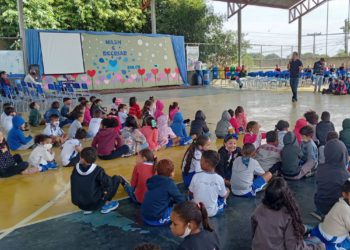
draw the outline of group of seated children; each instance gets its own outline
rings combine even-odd
[[[343,77],[332,79],[334,78],[329,78],[329,84],[328,89],[325,89],[325,87],[322,91],[322,94],[327,94],[342,95],[346,95],[350,93],[350,78],[343,76]]]

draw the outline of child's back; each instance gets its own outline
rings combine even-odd
[[[301,145],[301,149],[303,154],[302,159],[303,160],[306,162],[308,161],[312,161],[317,163],[318,161],[318,150],[316,145],[314,141],[312,140],[306,141],[308,142],[303,141]]]
[[[40,125],[41,114],[40,114],[39,110],[35,109],[37,108],[32,108],[29,115],[29,124],[32,126],[36,127]]]
[[[218,138],[224,138],[228,133],[229,128],[231,127],[231,123],[230,122],[231,116],[228,111],[224,111],[222,114],[221,120],[218,122],[216,128],[215,133]]]
[[[22,146],[28,144],[31,140],[32,142],[32,137],[30,136],[25,137],[23,131],[21,130],[21,126],[25,124],[25,122],[23,118],[19,116],[15,115],[17,116],[14,116],[12,121],[13,123],[13,128],[9,131],[7,140],[8,142],[9,148],[12,150],[16,150],[20,148]]]
[[[71,159],[75,157],[78,153],[76,150],[76,147],[81,145],[80,141],[77,139],[68,139],[62,146],[61,155],[61,159],[63,166],[67,166],[70,162]]]
[[[209,132],[209,128],[207,126],[205,119],[206,119],[205,114],[201,111],[197,111],[195,117],[195,121],[194,119],[191,123],[190,132],[190,136],[195,135],[198,137],[199,136],[205,134]]]
[[[154,174],[154,163],[152,162],[143,162],[145,163],[140,163],[135,166],[134,168],[132,177],[131,182],[131,186],[135,188],[135,196],[137,201],[142,204],[144,199],[145,194],[147,191],[147,180],[151,178]]]
[[[171,125],[171,128],[176,135],[177,136],[181,138],[183,138],[187,137],[186,127],[184,123],[184,119],[182,114],[181,112],[176,112],[173,118],[173,121]]]
[[[343,129],[344,130],[340,131],[339,138],[345,145],[349,152],[350,146],[350,119],[345,119],[342,124]]]
[[[88,131],[89,136],[94,137],[97,133],[99,131],[102,120],[102,118],[92,118],[90,121]]]
[[[298,175],[301,169],[301,166],[299,166],[300,159],[299,158],[301,155],[301,150],[297,141],[297,139],[294,133],[290,132],[289,132],[284,136],[283,143],[284,141],[284,146],[281,155],[282,165],[281,170],[283,174],[284,175],[293,177],[294,176]]]
[[[69,139],[70,138],[75,138],[76,131],[80,128],[82,128],[82,125],[80,121],[76,119],[70,126],[68,132]]]
[[[158,148],[158,142],[157,144],[158,138],[158,130],[157,128],[153,128],[150,126],[145,126],[140,129],[140,130],[145,137],[147,141],[148,145],[149,143],[149,148],[152,150],[157,150]]]
[[[322,121],[318,123],[316,127],[316,136],[320,143],[320,147],[321,146],[326,144],[326,138],[329,132],[334,131],[335,131],[335,129],[333,123],[329,121]]]

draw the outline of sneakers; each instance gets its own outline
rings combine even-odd
[[[58,166],[56,162],[50,162],[46,165],[49,170],[54,170],[58,168]]]
[[[124,154],[120,157],[125,158],[130,157],[134,155],[135,154],[129,153],[128,154]]]
[[[132,202],[137,203],[136,196],[135,198],[134,190],[128,182],[122,177],[121,177],[122,179],[121,183],[125,191],[128,195],[130,198]]]
[[[84,216],[85,215],[89,215],[93,213],[93,211],[83,211]]]
[[[110,201],[108,204],[104,205],[100,211],[102,214],[106,214],[111,212],[112,211],[117,209],[119,205],[119,202],[117,201]]]

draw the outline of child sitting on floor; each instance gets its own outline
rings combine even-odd
[[[238,135],[240,132],[239,126],[237,122],[237,119],[236,119],[234,111],[231,109],[228,110],[228,111],[231,117],[229,122],[230,122],[231,126],[234,130],[234,134],[235,133]]]
[[[147,186],[146,184],[148,179],[150,179],[155,173],[155,167],[157,163],[157,159],[154,155],[151,150],[147,149],[143,149],[138,153],[136,161],[136,165],[134,168],[131,180],[131,185],[133,189],[134,187],[134,195],[136,199],[136,201],[140,204],[142,204],[144,199],[145,194],[147,191]]]
[[[116,132],[115,128],[118,127],[118,121],[112,118],[104,118],[101,123],[101,128],[93,140],[92,145],[97,151],[99,158],[105,160],[111,160],[120,157],[124,156],[129,155],[129,148],[127,145],[123,145],[123,143],[119,133]]]
[[[334,125],[330,120],[330,113],[326,111],[324,111],[321,116],[321,122],[318,123],[316,127],[316,136],[319,141],[319,146],[324,146],[326,143],[326,138],[329,132],[334,131],[335,131]]]
[[[288,122],[283,120],[279,120],[275,127],[275,130],[278,134],[278,140],[279,144],[278,147],[281,151],[283,149],[284,145],[283,141],[284,137],[288,132],[289,128],[289,124]]]
[[[180,146],[181,145],[187,145],[191,143],[192,142],[192,138],[188,136],[186,129],[186,125],[184,124],[184,120],[183,116],[181,112],[176,112],[173,118],[173,121],[171,125],[171,128],[175,134],[179,139]]]
[[[218,122],[216,128],[215,133],[217,138],[222,139],[229,133],[229,129],[232,128],[230,121],[231,117],[231,116],[228,111],[225,110],[222,114],[221,120]]]
[[[7,133],[11,130],[13,126],[13,121],[12,123],[13,118],[16,114],[15,108],[13,106],[9,106],[5,108],[4,112],[4,116],[2,116],[1,125],[6,133]]]
[[[75,135],[77,130],[80,128],[82,128],[82,124],[84,119],[84,115],[83,113],[79,113],[78,115],[77,113],[77,117],[74,121],[70,126],[68,132],[68,136],[70,139],[74,138]],[[89,137],[91,137],[90,135]]]
[[[189,187],[189,196],[194,198],[192,199],[197,203],[203,203],[207,209],[209,218],[215,216],[223,212],[226,204],[226,199],[229,194],[229,189],[225,185],[224,179],[219,175],[215,173],[215,169],[220,160],[220,156],[217,152],[212,150],[204,151],[200,162],[202,171],[194,175],[192,179],[191,183]]]
[[[317,137],[316,136],[316,127],[318,123],[319,117],[317,113],[314,111],[312,110],[305,113],[304,116],[308,123],[308,125],[312,127],[313,129],[313,134],[312,138],[316,145],[319,145],[319,141]]]
[[[147,180],[147,188],[148,190],[145,195],[144,200],[141,207],[141,212],[143,220],[146,224],[153,226],[159,226],[167,224],[170,222],[170,216],[172,209],[173,203],[180,203],[186,200],[180,192],[173,179],[175,171],[173,162],[167,159],[163,159],[157,163],[156,167],[157,175],[154,176]]]
[[[280,169],[281,163],[281,151],[278,147],[279,143],[278,139],[278,135],[276,131],[268,131],[266,135],[266,140],[267,144],[261,145],[257,150],[255,158],[259,163],[262,168],[266,171],[275,172],[275,171]]]
[[[30,165],[37,168],[40,172],[44,172],[50,169],[57,169],[58,167],[56,163],[54,158],[55,156],[54,152],[52,150],[52,140],[49,136],[41,134],[40,134],[36,136],[34,141],[37,145],[31,153],[29,157],[28,161]]]
[[[315,243],[309,241],[305,242],[304,239],[305,229],[298,206],[292,193],[284,179],[275,177],[271,180],[266,189],[262,204],[259,205],[254,212],[251,218],[252,232],[253,237],[252,242],[252,250],[271,249],[289,249],[318,250],[325,249],[321,242]]]
[[[302,154],[301,160],[302,166],[301,172],[295,179],[301,178],[305,175],[310,174],[314,171],[316,170],[318,163],[318,150],[316,145],[313,140],[314,130],[310,125],[303,127],[300,131],[301,136],[302,134],[302,142],[301,146]]]
[[[107,112],[105,111],[107,111],[105,107],[102,107],[102,100],[100,99],[96,99],[92,104],[90,111],[92,116],[96,110],[100,110],[104,116]]]
[[[244,136],[243,141],[244,144],[248,143],[252,143],[257,150],[260,146],[262,142],[262,140],[266,138],[266,133],[261,133],[260,131],[260,127],[261,127],[259,123],[255,121],[249,121],[246,127],[246,132]]]
[[[74,139],[70,139],[65,142],[62,146],[61,155],[61,160],[64,167],[75,167],[78,162],[79,164],[80,157],[79,153],[81,152],[82,148],[82,146],[81,141],[86,138],[87,134],[87,132],[82,128],[81,128],[77,130],[77,131]]]
[[[190,184],[192,179],[195,174],[202,171],[200,164],[201,157],[203,152],[209,150],[210,144],[210,138],[204,135],[200,135],[197,139],[194,139],[192,143],[188,148],[185,153],[184,156],[182,163],[182,175],[184,183],[187,188]]]
[[[327,214],[332,207],[338,200],[341,195],[342,186],[345,181],[349,179],[350,175],[347,170],[348,162],[348,154],[347,150],[345,146],[342,142],[337,139],[332,139],[327,142],[324,150],[325,156],[325,163],[319,165],[317,170],[316,177],[316,193],[314,197],[314,201],[316,208],[316,213],[322,217]]]
[[[342,123],[342,128],[343,128],[339,135],[339,139],[344,143],[348,150],[349,153],[350,151],[350,119],[348,118],[346,119],[344,119]]]
[[[129,102],[129,115],[135,116],[137,119],[141,119],[142,118],[142,114],[139,104],[138,105],[136,97],[130,97]]]
[[[179,139],[175,134],[171,128],[171,127],[168,126],[168,117],[165,115],[160,115],[157,120],[158,136],[158,144],[162,147],[164,146],[169,147],[174,145],[175,146],[178,144],[179,140]]]
[[[346,86],[343,80],[339,80],[339,83],[335,91],[335,95],[347,95],[348,93],[348,91]]]
[[[46,126],[42,133],[43,134],[51,137],[53,145],[55,146],[59,146],[64,143],[67,139],[68,137],[60,127],[59,116],[56,114],[52,114],[50,117],[50,123],[46,124]]]
[[[149,146],[145,137],[141,132],[138,127],[138,124],[134,116],[128,116],[126,119],[125,125],[123,129],[121,131],[121,135],[123,139],[124,143],[124,144],[128,146],[130,151],[129,154],[133,155],[137,153],[142,150],[147,149]]]
[[[143,126],[140,130],[145,137],[149,146],[149,149],[153,151],[155,151],[159,150],[160,147],[158,143],[158,130],[157,128],[155,119],[151,116],[150,116],[145,119],[145,126]]]
[[[302,155],[302,152],[299,145],[296,137],[294,133],[293,132],[289,132],[284,136],[283,143],[284,141],[284,146],[281,153],[282,166],[281,167],[281,172],[286,178],[291,177],[298,176],[301,170],[300,159]]]
[[[319,164],[324,164],[325,162],[325,145],[323,145],[318,148],[318,160]],[[339,136],[337,132],[333,131],[330,131],[327,135],[326,140],[326,144],[330,141],[334,139],[335,139],[339,140]]]
[[[28,162],[24,162],[19,154],[12,155],[2,132],[0,130],[0,177],[10,177],[19,174],[28,174],[38,172],[38,169],[33,169],[27,167],[29,166]]]
[[[126,120],[128,116],[128,114],[127,105],[125,104],[120,104],[118,107],[118,116],[120,121],[122,125],[122,127],[124,127]]]
[[[235,116],[237,123],[239,127],[239,130],[242,132],[246,131],[247,123],[247,117],[242,106],[238,106],[235,111]]]
[[[95,110],[95,111],[89,125],[88,132],[89,137],[91,138],[95,137],[98,132],[99,131],[102,120],[102,112],[99,110]]]
[[[169,117],[170,121],[173,121],[175,114],[180,111],[180,110],[178,102],[174,102],[170,105],[169,106]]]
[[[296,123],[295,127],[293,131],[296,137],[298,144],[300,145],[302,141],[302,137],[300,133],[301,128],[302,128],[308,124],[307,120],[303,118],[301,118],[297,120]]]
[[[156,118],[157,124],[158,122],[158,118],[162,116],[167,116],[164,113],[164,104],[161,100],[157,100],[156,103],[156,109],[154,115],[155,120]]]
[[[171,219],[172,223],[170,227],[173,235],[183,238],[184,240],[177,249],[221,249],[220,241],[218,236],[212,228],[209,223],[208,213],[203,203],[197,204],[191,201],[187,201],[180,204],[175,205],[172,213],[171,214]]]
[[[145,120],[148,116],[152,116],[153,118],[153,113],[151,111],[152,102],[150,100],[146,100],[142,109],[142,125],[144,125],[145,121]]]
[[[197,138],[201,135],[211,136],[210,135],[209,129],[205,120],[206,120],[206,117],[203,111],[199,110],[198,110],[195,115],[195,119],[191,122],[190,131],[190,136],[194,137],[193,138],[197,137]]]
[[[85,109],[84,114],[84,122],[83,122],[85,126],[89,126],[90,122],[92,118],[91,113],[91,104],[92,106],[91,102],[84,100],[81,104],[83,105]]]
[[[243,197],[255,197],[257,192],[261,191],[264,187],[269,181],[272,177],[272,172],[265,172],[261,167],[257,161],[253,158],[255,154],[255,148],[253,144],[249,143],[244,144],[242,151],[242,156],[237,158],[234,162],[232,167],[231,186],[232,194]],[[254,175],[258,176],[254,180]]]
[[[113,109],[118,110],[121,103],[122,103],[122,99],[115,97],[113,97],[112,102],[111,109]]]
[[[39,110],[40,109],[39,104],[35,102],[31,102],[29,106],[30,110],[29,119],[29,124],[34,127],[38,127],[40,125],[41,121],[41,117],[42,117]]]
[[[97,210],[104,214],[108,213],[118,208],[119,204],[118,201],[111,201],[117,192],[119,184],[125,185],[125,180],[120,176],[109,176],[105,173],[104,169],[100,167],[95,163],[97,159],[97,153],[95,149],[91,147],[86,147],[81,152],[81,156],[80,163],[76,165],[71,175],[71,193],[72,203],[84,211],[84,214],[90,214]]]
[[[341,197],[325,217],[323,222],[316,227],[312,230],[311,235],[317,237],[326,245],[326,249],[350,249],[350,237],[349,239],[350,225],[350,181],[346,180],[342,187]]]
[[[217,166],[216,167],[216,173],[217,173],[224,178],[225,184],[228,187],[230,187],[230,183],[232,172],[232,166],[235,159],[239,156],[241,156],[241,148],[237,147],[237,143],[238,137],[236,134],[229,134],[225,136],[224,140],[224,144],[218,151],[218,152],[220,156],[220,160]]]
[[[24,120],[21,116],[15,115],[12,120],[13,126],[11,130],[9,131],[8,135],[7,140],[10,150],[26,150],[33,146],[34,142],[33,138],[29,134],[26,138],[23,131],[25,131],[25,122]]]
[[[62,117],[61,117],[59,109],[60,105],[58,101],[54,101],[51,105],[51,108],[45,112],[44,117],[46,123],[50,123],[50,118],[52,114],[56,114],[59,118],[60,123],[63,121]],[[61,124],[60,125],[60,127],[62,127]]]

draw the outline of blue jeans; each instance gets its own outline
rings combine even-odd
[[[299,83],[299,78],[290,78],[290,84],[293,95],[292,99],[297,101],[298,100],[297,95],[297,91]]]
[[[315,85],[314,90],[315,92],[318,87],[318,91],[321,91],[321,86],[323,85],[323,81],[324,77],[323,75],[315,75],[314,79],[315,81]]]
[[[122,145],[122,146],[115,150],[109,155],[105,156],[99,156],[100,159],[105,160],[110,160],[118,158],[122,156],[123,155],[128,154],[130,150],[128,146],[126,145]]]
[[[161,226],[169,224],[171,222],[170,217],[172,211],[172,207],[168,207],[161,218],[158,220],[152,220],[144,218],[143,217],[143,221],[147,224],[151,226]]]

